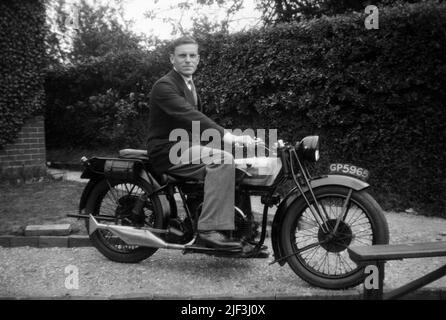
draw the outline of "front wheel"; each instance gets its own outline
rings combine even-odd
[[[343,289],[355,286],[361,283],[363,279],[363,267],[358,266],[349,257],[347,250],[348,246],[368,246],[376,244],[387,244],[389,240],[388,226],[382,210],[378,203],[364,190],[358,192],[345,187],[337,186],[326,186],[313,190],[322,214],[322,220],[316,213],[316,207],[309,193],[307,195],[313,210],[309,208],[306,202],[302,197],[291,204],[287,211],[280,229],[280,240],[285,256],[291,255],[286,261],[293,271],[304,280],[315,286],[328,289]],[[338,223],[338,216],[342,216]],[[351,194],[347,202],[350,190]],[[300,253],[292,254],[300,250]]]

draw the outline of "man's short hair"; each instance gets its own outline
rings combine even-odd
[[[196,44],[198,47],[198,43],[193,37],[189,36],[183,36],[179,38],[178,38],[172,42],[171,49],[170,47],[170,52],[173,53],[175,52],[175,48],[181,45],[186,44]]]

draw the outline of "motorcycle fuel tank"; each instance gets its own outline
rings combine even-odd
[[[242,169],[250,174],[252,176],[247,176],[242,179],[242,184],[246,185],[261,186],[271,186],[274,182],[282,167],[281,159],[277,157],[251,157],[249,158],[244,158],[234,159],[236,167]]]

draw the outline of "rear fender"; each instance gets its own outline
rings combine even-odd
[[[82,193],[80,202],[79,207],[79,211],[81,214],[85,214],[84,210],[86,206],[89,197],[92,191],[97,184],[104,179],[104,176],[99,174],[92,174],[90,180],[87,184]],[[163,221],[163,225],[166,226],[169,220],[171,210],[170,209],[170,204],[165,194],[159,193],[158,196],[162,209]],[[150,192],[154,191],[160,187],[157,181],[153,177],[152,175],[144,170],[140,170],[138,174],[138,178],[147,182],[152,188]]]
[[[163,226],[167,226],[171,215],[171,211],[172,211],[176,212],[176,205],[175,201],[169,201],[165,193],[157,193],[162,208],[163,222],[164,220]],[[151,173],[143,169],[140,169],[138,173],[138,177],[143,180],[147,182],[149,185],[153,187],[154,188],[150,191],[152,192],[160,188],[161,187]],[[171,205],[175,207],[171,208]]]
[[[79,213],[82,214],[82,212],[85,208],[90,194],[96,185],[98,183],[104,178],[102,175],[94,174],[91,175],[87,173],[90,179],[87,184],[82,193],[79,206]],[[84,171],[81,176],[81,178],[86,178],[85,174],[87,170],[84,170]]]
[[[271,238],[275,259],[280,259],[283,255],[283,250],[280,243],[280,231],[282,224],[284,218],[288,209],[293,203],[301,198],[301,194],[298,188],[296,187],[290,191],[280,203],[273,220],[271,234]],[[350,176],[342,175],[326,175],[314,179],[310,183],[313,190],[314,190],[320,187],[332,185],[333,186],[343,186],[358,191],[368,188],[369,184],[363,181]],[[307,193],[309,187],[302,187],[304,193]],[[287,260],[283,260],[278,263],[283,266]]]
[[[88,167],[86,167],[83,171],[80,177],[82,179],[93,179],[103,177],[103,174],[96,173]]]

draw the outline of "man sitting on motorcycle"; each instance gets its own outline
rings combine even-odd
[[[204,181],[204,196],[202,209],[198,222],[198,234],[196,244],[212,248],[233,249],[243,248],[241,243],[227,237],[222,231],[234,230],[235,166],[232,154],[220,149],[192,143],[192,146],[181,153],[179,164],[174,164],[170,156],[170,149],[178,142],[169,140],[170,133],[176,129],[183,129],[189,132],[189,136],[192,142],[192,121],[198,121],[200,125],[200,130],[213,129],[218,131],[224,143],[238,143],[248,145],[256,142],[251,136],[236,136],[227,131],[202,113],[203,109],[195,89],[192,77],[197,68],[200,58],[198,52],[198,44],[192,37],[184,36],[174,41],[171,49],[170,60],[174,68],[154,84],[150,96],[149,134],[147,144],[148,154],[157,173],[165,173],[180,178]]]

